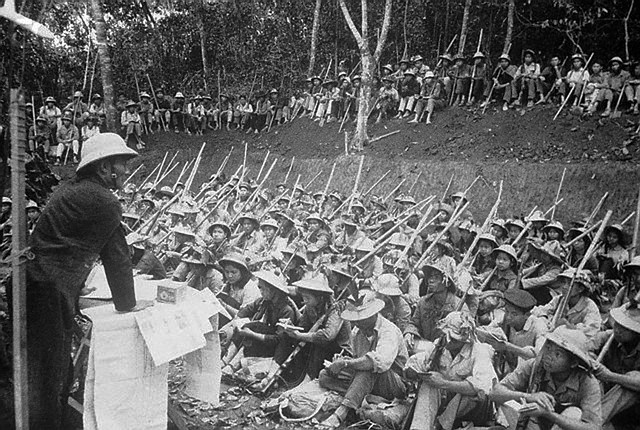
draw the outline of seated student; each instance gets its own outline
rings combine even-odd
[[[630,71],[630,76],[625,89],[625,93],[626,97],[630,104],[629,108],[627,112],[636,115],[640,115],[640,62],[636,62],[632,64]]]
[[[267,93],[260,93],[256,95],[257,99],[254,113],[251,120],[250,125],[247,131],[249,134],[253,129],[255,134],[259,133],[265,126],[267,118],[267,114],[270,108],[270,105],[267,99]]]
[[[514,248],[509,245],[501,245],[493,250],[491,254],[494,259],[496,271],[493,274],[487,286],[487,290],[504,292],[508,290],[517,288],[516,282],[517,278],[518,262],[517,254]]]
[[[522,65],[518,67],[514,79],[514,94],[516,98],[511,106],[520,106],[522,97],[526,90],[527,102],[527,107],[533,107],[536,96],[537,94],[542,101],[542,93],[539,82],[540,70],[540,65],[534,61],[535,52],[529,48],[524,51],[524,61]]]
[[[609,330],[603,333],[603,341],[613,334],[613,341],[603,357],[602,362],[592,362],[595,377],[603,383],[604,395],[602,402],[602,415],[605,429],[623,428],[627,425],[640,422],[640,415],[638,409],[640,398],[640,312],[636,302],[630,306],[626,305],[611,310],[610,315],[613,322],[613,331]]]
[[[56,101],[54,97],[50,96],[45,99],[45,104],[40,108],[38,116],[44,116],[47,120],[47,124],[50,130],[53,140],[55,137],[58,125],[61,123],[62,112],[59,107],[56,106]],[[54,145],[56,143],[51,143]]]
[[[355,261],[360,261],[363,259],[365,260],[357,267],[358,271],[356,278],[361,281],[361,286],[367,288],[372,288],[376,280],[383,272],[383,266],[380,257],[371,254],[374,249],[374,241],[368,238],[364,238],[354,246],[355,255],[354,257]],[[370,256],[365,259],[368,254]]]
[[[88,112],[90,117],[92,115],[96,117],[96,124],[102,133],[106,131],[106,108],[103,102],[102,98],[100,94],[97,93],[92,96],[92,102],[89,108]]]
[[[548,98],[555,97],[559,99],[562,97],[561,89],[563,88],[563,79],[564,75],[563,66],[560,62],[560,58],[556,55],[551,57],[548,66],[543,69],[539,78],[541,85],[543,95]],[[542,101],[544,101],[543,97]]]
[[[452,80],[453,86],[452,85],[453,97],[452,105],[462,106],[466,103],[466,99],[468,94],[471,78],[471,74],[472,70],[470,65],[466,64],[466,58],[462,55],[457,55],[454,60],[455,64],[449,69],[449,76]]]
[[[576,274],[576,269],[570,268],[558,275],[559,291],[556,292],[556,296],[547,304],[536,308],[533,313],[537,316],[545,317],[551,322],[557,310],[565,295],[569,293],[569,299],[563,314],[560,317],[558,324],[565,325],[573,329],[581,330],[591,341],[598,332],[602,324],[602,319],[598,307],[595,303],[589,296],[595,290],[595,286],[592,281],[590,273],[584,270]],[[568,290],[574,277],[575,280],[570,292]]]
[[[215,293],[220,290],[224,283],[222,274],[217,267],[210,253],[202,246],[196,245],[188,252],[183,255],[180,263],[173,273],[172,279],[181,282],[186,282],[188,286],[199,291],[207,289]]]
[[[239,216],[238,221],[241,226],[241,233],[231,241],[231,245],[238,249],[242,253],[250,256],[255,259],[264,249],[266,244],[265,243],[264,236],[259,229],[260,224],[257,218],[250,213],[246,213]]]
[[[484,95],[487,89],[488,84],[487,79],[489,70],[486,61],[486,56],[481,52],[479,51],[474,54],[473,59],[474,64],[472,68],[471,83],[472,87],[470,91],[471,96],[467,102],[467,106],[471,106],[484,99]]]
[[[498,359],[497,364],[499,373],[503,375],[512,371],[519,365],[525,361],[535,357],[543,346],[548,329],[548,325],[545,319],[534,316],[531,312],[536,305],[536,300],[532,295],[522,289],[510,289],[503,292],[503,299],[505,303],[503,321],[493,321],[486,327],[478,327],[478,336],[480,340],[489,344],[496,350]]]
[[[545,237],[547,242],[556,241],[562,243],[564,240],[565,235],[565,231],[563,225],[558,221],[551,221],[544,226],[541,230]]]
[[[588,106],[588,113],[591,114],[595,113],[603,96],[603,91],[607,88],[606,76],[602,69],[602,64],[598,61],[593,61],[591,67],[591,71],[588,83],[585,90],[585,102]]]
[[[172,108],[170,100],[165,96],[163,90],[158,90],[156,93],[157,108],[154,112],[154,117],[156,125],[157,123],[158,130],[163,129],[168,129],[172,122]]]
[[[527,421],[522,428],[527,429],[599,430],[602,426],[602,397],[598,380],[589,372],[591,360],[587,348],[587,340],[582,332],[560,326],[547,336],[545,344],[537,358],[526,361],[502,379],[492,390],[490,398],[500,404],[513,400],[519,403],[523,400],[533,406],[520,413],[521,419]],[[533,377],[534,369],[538,371]]]
[[[426,124],[431,124],[432,115],[435,110],[440,110],[447,106],[446,92],[443,84],[440,79],[436,79],[434,73],[430,71],[425,73],[423,84],[416,104],[415,115],[413,119],[408,122],[411,123],[418,123],[421,119],[425,110],[427,113]]]
[[[413,111],[416,97],[420,92],[420,85],[413,70],[407,70],[404,74],[403,78],[400,82],[398,89],[400,100],[396,119],[409,117]]]
[[[258,288],[257,281],[254,280],[247,264],[246,259],[242,254],[232,253],[219,260],[218,263],[223,270],[225,283],[218,294],[221,304],[229,313],[233,317],[235,317],[239,309],[250,304],[260,297],[260,291]]]
[[[173,127],[175,132],[178,133],[186,130],[186,125],[185,116],[186,112],[185,99],[184,95],[180,92],[177,92],[172,103],[171,108],[170,115]]]
[[[403,296],[403,292],[400,288],[400,282],[396,275],[387,273],[379,276],[373,283],[373,291],[375,291],[377,297],[385,302],[385,306],[381,312],[386,319],[393,323],[403,332],[409,323],[411,316],[411,307]]]
[[[145,92],[140,93],[139,112],[139,116],[140,114],[142,128],[145,133],[153,133],[152,124],[154,117],[154,107],[151,102],[151,98],[149,94]]]
[[[496,239],[498,245],[508,244],[509,240],[509,231],[505,225],[505,221],[501,219],[496,219],[491,222],[490,232]]]
[[[246,95],[240,95],[238,102],[234,105],[233,121],[236,126],[236,129],[240,129],[245,130],[249,125],[250,118],[253,111],[253,107],[247,100]]]
[[[289,324],[293,325],[297,324],[297,311],[289,297],[289,290],[283,278],[273,272],[265,271],[258,271],[253,274],[257,279],[261,297],[253,302],[240,308],[236,316],[236,320],[231,323],[234,329],[229,347],[222,361],[229,370],[238,370],[241,357],[273,357],[280,339],[276,326],[277,322],[285,321]]]
[[[640,256],[636,256],[631,261],[624,265],[623,269],[622,286],[616,294],[611,306],[612,308],[621,306],[629,302],[640,292]]]
[[[393,86],[395,81],[393,77],[388,76],[383,78],[384,87],[380,91],[376,105],[373,108],[379,112],[375,123],[380,123],[384,117],[385,119],[390,117],[396,109],[400,98],[397,90]]]
[[[38,116],[36,120],[35,124],[29,127],[28,136],[28,152],[32,153],[36,152],[39,153],[42,159],[46,161],[46,157],[48,156],[51,149],[52,138],[51,135],[51,131],[47,123],[47,118],[43,116]]]
[[[512,89],[512,82],[516,73],[516,67],[511,64],[511,60],[509,54],[502,54],[499,58],[499,63],[492,75],[492,85],[488,90],[487,97],[491,90],[490,88],[493,88],[492,98],[496,100],[501,100],[503,104],[502,109],[504,111],[508,110],[511,101],[514,95]],[[488,103],[489,103],[493,100],[487,100],[483,103],[483,107]]]
[[[311,85],[308,92],[309,92],[307,99],[306,108],[305,114],[308,114],[309,118],[313,118],[315,115],[319,106],[319,100],[322,95],[323,85],[322,79],[318,76],[313,76],[311,79]]]
[[[474,256],[471,267],[473,277],[474,275],[481,284],[491,272],[495,265],[495,255],[491,255],[493,250],[498,247],[497,241],[493,235],[489,233],[484,233],[479,236],[476,247],[472,253]]]
[[[85,124],[82,128],[82,143],[86,142],[88,139],[101,133],[99,126],[98,116],[91,114],[86,118]]]
[[[341,87],[337,81],[333,81],[329,80],[330,85],[327,89],[326,96],[327,103],[326,108],[324,115],[327,123],[335,122],[340,114],[341,104]],[[346,75],[343,77],[346,78]]]
[[[290,327],[284,327],[285,336],[281,337],[274,358],[277,363],[282,364],[297,344],[303,342],[305,346],[302,352],[298,357],[304,357],[304,373],[312,379],[318,378],[326,360],[332,360],[335,354],[352,355],[351,342],[351,326],[349,321],[343,320],[340,316],[346,305],[346,300],[336,301],[325,277],[320,276],[298,281],[293,284],[297,289],[298,294],[302,297],[304,305],[301,316],[296,325],[304,330]]]
[[[606,106],[605,111],[600,115],[603,117],[608,117],[611,113],[612,103],[616,103],[620,96],[624,93],[627,82],[630,80],[630,73],[622,69],[623,62],[620,57],[613,57],[609,62],[609,70],[605,75],[605,80],[606,86],[600,97],[599,102],[606,101]]]
[[[197,135],[203,135],[204,130],[206,127],[206,111],[202,103],[202,98],[200,95],[196,95],[193,102],[188,105],[188,113],[190,117],[190,121],[193,132]]]
[[[335,359],[329,367],[319,373],[319,382],[321,387],[341,393],[344,397],[342,403],[334,413],[321,424],[325,427],[338,428],[345,421],[349,413],[361,407],[363,401],[369,393],[389,400],[405,398],[408,389],[402,378],[402,372],[408,357],[407,351],[399,328],[378,313],[384,308],[384,301],[375,298],[369,301],[348,304],[340,317],[355,326],[352,335],[352,357],[341,356]]]
[[[416,341],[420,339],[434,342],[440,334],[437,328],[437,322],[447,314],[455,310],[458,305],[460,300],[456,295],[456,287],[452,277],[454,273],[440,265],[425,265],[422,270],[424,274],[423,284],[426,284],[426,291],[421,297],[411,318],[410,322],[407,326],[404,332],[404,339],[407,345],[408,351],[418,351],[422,346]]]
[[[457,311],[450,313],[438,322],[438,328],[444,337],[444,349],[438,360],[431,357],[435,351],[435,345],[430,343],[426,351],[417,354],[409,359],[405,368],[405,374],[409,379],[422,381],[416,400],[414,416],[411,426],[411,430],[436,429],[449,430],[460,427],[463,421],[472,421],[476,427],[487,425],[493,417],[491,405],[487,396],[490,392],[497,377],[492,364],[494,352],[489,345],[478,341],[476,334],[476,327],[472,317],[466,312]],[[438,412],[427,415],[428,423],[424,417],[429,410]]]
[[[145,146],[141,139],[142,130],[140,123],[140,117],[137,111],[138,104],[130,100],[126,105],[126,110],[123,111],[121,115],[121,127],[122,133],[126,142],[129,143],[129,137],[133,136],[133,142],[136,142],[137,149],[141,149]]]
[[[628,242],[624,229],[621,224],[613,224],[606,227],[603,233],[604,240],[601,246],[596,249],[595,256],[599,263],[598,274],[606,279],[620,279],[623,266],[629,261],[629,254],[626,249]]]
[[[564,84],[560,93],[569,97],[569,93],[573,87],[573,91],[571,95],[573,99],[573,106],[577,106],[582,92],[583,86],[587,84],[589,81],[590,76],[588,70],[585,69],[585,60],[583,56],[577,53],[572,56],[572,67],[567,73],[564,79],[565,84]],[[563,98],[561,102],[565,102]]]
[[[453,89],[453,84],[451,79],[449,75],[449,71],[453,64],[453,58],[448,52],[439,56],[437,65],[435,69],[435,75],[438,80],[443,83],[444,92],[450,95]]]
[[[67,151],[71,151],[72,156],[68,157],[73,162],[77,162],[79,154],[79,132],[77,127],[73,124],[72,125],[73,118],[71,113],[65,112],[62,118],[62,123],[57,129],[57,137],[56,139],[58,143],[56,151],[56,160],[55,165],[60,165],[61,163],[63,154]]]
[[[539,305],[543,305],[549,302],[552,298],[550,291],[552,283],[555,281],[562,271],[562,266],[564,262],[564,251],[561,247],[558,242],[548,242],[541,246],[530,241],[529,248],[531,256],[539,263],[524,270],[522,278],[522,288],[530,292],[536,299]]]

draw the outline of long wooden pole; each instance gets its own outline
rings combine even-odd
[[[25,130],[24,95],[20,89],[10,89],[11,164],[11,189],[14,200],[12,207],[13,234],[11,251],[12,263],[13,347],[13,364],[15,420],[17,430],[27,430],[29,426],[28,395],[29,390],[28,385],[27,327],[26,268],[20,255],[27,247],[27,237],[26,224],[24,220],[25,208],[25,155],[26,135]]]
[[[566,173],[566,166],[563,170],[562,176],[558,187],[554,202],[557,202],[559,199]],[[551,213],[551,217],[550,217],[552,221],[554,220],[555,214],[556,205],[554,205]]]
[[[292,158],[291,163],[288,170],[284,180],[283,183],[286,184],[288,180],[290,174],[292,170],[293,165],[295,160],[295,156],[293,157]]]
[[[256,178],[256,182],[259,182],[260,177],[263,171],[270,153],[270,150],[268,150],[263,160],[263,162]]]

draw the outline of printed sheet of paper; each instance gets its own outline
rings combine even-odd
[[[156,366],[166,363],[173,359],[203,347],[206,343],[203,333],[202,321],[195,313],[189,312],[188,308],[183,306],[166,305],[157,304],[136,314],[136,321],[150,353]],[[212,329],[209,323],[209,332]]]

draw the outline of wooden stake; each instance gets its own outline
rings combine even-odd
[[[390,132],[380,136],[374,138],[370,140],[370,143],[376,142],[390,136],[400,133],[400,130],[395,130],[397,131]]]
[[[408,194],[411,194],[413,190],[417,184],[419,180],[422,175],[423,172],[421,171],[420,170],[419,174],[414,182],[410,188],[408,192]]]
[[[265,166],[270,153],[270,150],[268,150],[266,155],[263,160],[263,162],[256,178],[256,182],[258,182],[261,175]]]
[[[28,393],[27,323],[26,270],[26,265],[22,264],[25,258],[20,256],[27,246],[27,236],[26,225],[24,221],[25,207],[25,178],[26,174],[25,163],[25,149],[26,141],[24,107],[24,95],[20,89],[10,89],[10,96],[11,164],[11,189],[14,200],[12,211],[13,235],[11,253],[12,279],[13,331],[13,373],[15,418],[16,428],[20,430],[29,428]]]

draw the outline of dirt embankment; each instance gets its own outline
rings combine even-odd
[[[630,130],[635,128],[634,117],[624,116],[619,119],[602,121],[597,119],[583,120],[569,114],[560,116],[556,122],[551,121],[554,111],[551,107],[538,107],[531,110],[501,112],[490,108],[484,117],[470,110],[453,108],[438,114],[433,124],[412,126],[403,121],[388,121],[370,128],[370,136],[375,137],[396,130],[401,132],[369,145],[363,153],[365,157],[360,189],[366,189],[390,169],[388,177],[374,190],[374,194],[385,195],[404,179],[400,192],[406,192],[418,178],[413,191],[414,197],[425,197],[432,194],[442,195],[452,174],[454,179],[451,191],[463,190],[477,176],[481,177],[470,193],[474,214],[481,220],[494,202],[500,180],[504,180],[504,193],[499,215],[505,217],[526,213],[535,205],[541,208],[550,208],[564,168],[568,168],[562,192],[564,200],[557,212],[559,219],[566,222],[590,211],[606,190],[610,195],[606,207],[613,209],[615,218],[619,220],[635,210],[640,174],[640,146],[636,139],[630,139]],[[291,186],[300,174],[302,183],[307,183],[319,172],[323,172],[310,188],[315,191],[323,189],[334,161],[338,164],[331,188],[350,193],[357,171],[359,155],[344,156],[344,135],[338,133],[339,123],[326,124],[322,129],[316,123],[305,118],[275,128],[270,133],[248,134],[237,131],[210,132],[204,136],[189,136],[185,134],[161,133],[146,137],[149,146],[133,164],[134,169],[141,161],[146,166],[137,176],[138,183],[144,175],[144,170],[160,163],[166,151],[180,151],[176,160],[182,162],[196,157],[203,141],[207,141],[202,164],[194,183],[198,185],[216,171],[221,161],[233,147],[233,153],[225,172],[230,176],[242,162],[245,141],[248,145],[249,177],[255,177],[268,151],[270,160],[279,159],[267,185],[283,180],[293,156],[296,160],[289,180]],[[181,165],[167,179],[166,183],[174,184]],[[69,167],[59,170],[63,177],[73,173]],[[346,130],[351,133],[354,124],[347,124]],[[624,155],[621,150],[624,142],[627,150]],[[265,172],[272,162],[268,160]]]

